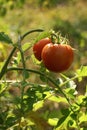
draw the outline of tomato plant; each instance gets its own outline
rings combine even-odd
[[[34,43],[33,50],[34,54],[36,58],[40,61],[41,61],[41,54],[43,47],[47,44],[51,42],[51,39],[49,38],[44,38],[40,40],[35,44]]]
[[[71,65],[73,61],[74,57],[74,53],[72,47],[70,45],[62,44],[54,44],[50,43],[52,44],[48,44],[43,48],[42,53],[41,57],[42,55],[42,60],[47,69],[55,72],[61,72],[67,70]]]
[[[59,73],[55,75],[55,74],[48,71],[40,64],[38,69],[34,68],[34,66],[31,67],[30,65],[32,57],[27,58],[25,51],[29,51],[29,50],[32,46],[32,41],[29,45],[29,43],[24,43],[23,41],[26,36],[34,32],[40,32],[43,34],[41,29],[36,29],[38,30],[32,30],[27,32],[23,35],[18,37],[18,38],[17,42],[13,44],[13,40],[6,34],[2,32],[0,32],[0,41],[4,44],[6,43],[12,46],[13,48],[7,58],[5,62],[1,65],[0,74],[0,129],[3,130],[17,130],[21,129],[30,130],[72,130],[70,129],[77,130],[86,130],[87,126],[87,83],[86,81],[85,86],[84,95],[80,94],[76,87],[77,87],[77,82],[75,81],[76,79],[79,83],[82,82],[84,77],[87,78],[87,66],[82,66],[80,69],[76,70],[72,77],[66,76],[66,72],[65,74]],[[72,47],[70,45],[60,44],[51,43],[53,42],[46,44],[43,48],[41,53],[43,59],[41,60],[44,60],[44,56],[46,56],[47,64],[50,58],[52,66],[48,63],[47,65],[51,66],[50,70],[55,71],[62,71],[68,68],[71,64],[73,60],[73,55],[74,55]],[[59,70],[58,66],[60,63],[66,65],[64,66],[59,66]],[[36,75],[36,79],[34,80],[30,79]],[[54,64],[52,63],[56,63],[57,67],[53,66]],[[29,66],[25,64],[29,62]],[[32,59],[32,65],[36,62],[33,63]],[[45,53],[46,51],[46,55],[44,55]],[[17,53],[17,55],[14,54]]]

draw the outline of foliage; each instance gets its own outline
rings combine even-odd
[[[3,42],[4,41],[6,43],[12,43],[12,40],[7,36],[9,35],[7,35],[3,32],[1,32],[0,35],[0,41]]]
[[[52,6],[52,8],[58,6],[60,4],[67,4],[71,1],[67,0],[63,1],[64,0],[54,0],[56,1],[52,0],[51,1],[49,0],[38,0],[38,2],[39,6],[44,7],[46,7],[51,8]]]
[[[28,0],[30,1],[24,0],[0,0],[0,61],[0,130],[18,130],[20,129],[31,130],[86,130],[87,128],[87,50],[87,45],[86,47],[87,39],[87,9],[86,4],[87,6],[87,0]],[[32,53],[32,46],[38,41],[43,38],[47,37],[49,34],[48,30],[52,28],[56,31],[60,31],[63,37],[67,37],[70,41],[70,45],[74,48],[75,55],[75,59],[73,64],[71,68],[65,72],[56,74],[49,71],[45,68],[41,62],[37,61]],[[41,34],[35,33],[31,33],[33,30],[20,36],[22,34],[29,28],[44,28],[45,32],[38,32]],[[30,37],[24,37],[31,34]]]
[[[83,129],[84,130],[87,128],[87,92],[86,83],[85,86],[85,91],[84,95],[79,95],[77,89],[76,90],[77,85],[75,81],[77,78],[79,83],[82,81],[84,77],[87,77],[87,66],[82,66],[78,71],[74,72],[72,77],[66,76],[65,74],[61,73],[57,75],[47,70],[46,69],[39,61],[37,65],[37,59],[33,60],[31,55],[29,58],[26,57],[25,52],[29,51],[32,46],[32,41],[29,45],[29,43],[23,43],[23,39],[28,35],[34,32],[42,32],[41,35],[38,36],[35,41],[40,38],[44,37],[45,34],[49,34],[50,33],[43,32],[42,33],[43,30],[38,29],[36,30],[32,30],[19,37],[17,42],[13,44],[11,39],[7,34],[1,32],[0,39],[2,41],[7,42],[10,46],[9,41],[13,47],[13,49],[10,53],[8,57],[2,66],[2,68],[0,74],[0,106],[0,129],[7,130],[23,129],[32,130],[64,130],[70,130],[72,129],[79,130]],[[32,60],[33,64],[36,64],[37,67],[38,65],[38,69],[33,68],[27,68],[26,66],[27,60]],[[31,75],[35,76],[36,74],[39,79],[38,83],[31,80]],[[7,76],[8,76],[8,73],[15,75],[14,79],[10,80]],[[17,48],[18,51],[16,56],[14,55]],[[2,34],[4,34],[4,38],[3,36]],[[20,65],[21,62],[21,67]]]

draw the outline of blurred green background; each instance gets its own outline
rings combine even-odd
[[[75,62],[73,66],[73,70],[79,69],[78,68],[82,65],[87,65],[87,44],[86,46],[87,38],[87,0],[0,0],[0,32],[5,32],[12,38],[14,42],[16,41],[19,33],[23,34],[29,30],[38,28],[43,29],[47,31],[51,29],[54,29],[55,31],[59,31],[61,32],[63,36],[65,36],[70,40],[70,44],[76,49],[75,54]],[[4,44],[0,43],[0,63],[2,63],[9,53],[11,48],[11,47],[8,46]],[[25,42],[29,42],[32,40],[30,39],[35,39],[37,35],[31,35],[31,36],[26,38]],[[10,49],[9,50],[9,51],[6,50]]]

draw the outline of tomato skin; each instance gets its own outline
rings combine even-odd
[[[45,45],[44,49],[43,47],[41,58],[42,56],[42,60],[46,68],[51,71],[56,72],[60,72],[64,71],[68,69],[72,63],[74,58],[74,53],[72,47],[68,45],[64,44],[54,44],[50,43],[50,44]]]
[[[42,58],[41,57],[41,53],[43,48],[46,44],[51,43],[51,39],[47,37],[48,38],[44,38],[39,41],[35,44],[34,44],[33,48],[33,52],[36,58],[36,60],[37,58],[40,62]]]

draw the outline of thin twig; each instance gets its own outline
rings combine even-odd
[[[42,29],[36,29],[29,31],[24,34],[21,36],[21,40],[22,40],[28,35],[31,33],[36,32],[41,32],[45,30]]]

